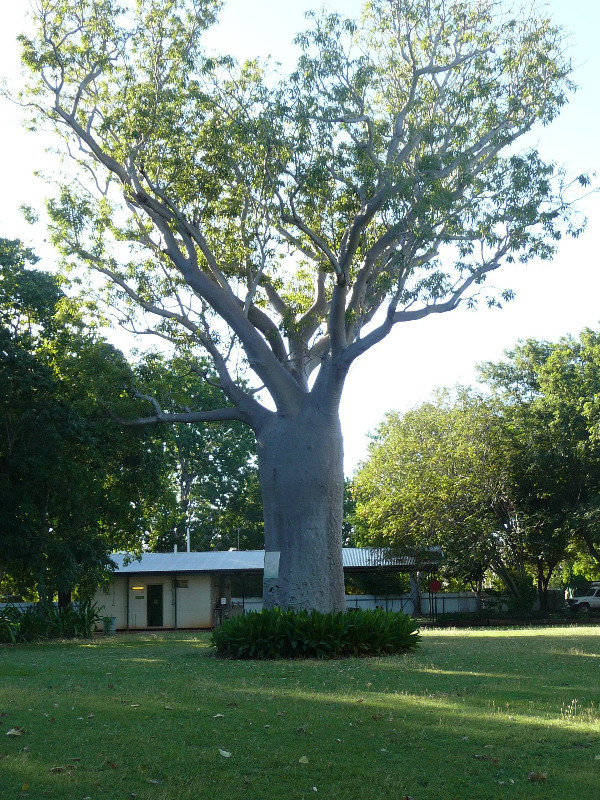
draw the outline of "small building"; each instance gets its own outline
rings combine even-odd
[[[233,551],[143,553],[140,558],[129,554],[115,554],[111,557],[117,566],[108,584],[98,589],[94,598],[103,615],[115,618],[117,630],[193,629],[217,627],[224,618],[244,612],[244,597],[232,603],[231,590],[231,577],[242,575],[262,576],[264,570],[265,550]],[[440,563],[441,551],[434,547],[418,559],[412,556],[394,556],[383,550],[368,548],[343,548],[343,567],[345,573],[435,571]]]

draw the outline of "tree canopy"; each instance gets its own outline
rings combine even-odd
[[[513,469],[518,478],[515,482],[515,496],[520,508],[523,524],[530,532],[530,545],[540,563],[545,562],[550,570],[562,559],[567,548],[582,548],[600,563],[598,525],[600,510],[600,441],[598,436],[600,389],[600,335],[595,331],[585,328],[578,337],[565,337],[555,343],[530,340],[520,343],[501,363],[483,365],[483,376],[502,404],[507,422],[510,428]]]
[[[215,21],[216,5],[208,0],[150,0],[129,8],[106,0],[80,3],[40,0],[37,13],[38,33],[32,40],[22,37],[24,63],[33,73],[28,100],[55,124],[65,139],[82,147],[72,155],[94,178],[87,191],[72,183],[51,204],[55,239],[67,256],[75,256],[108,277],[128,320],[155,317],[159,332],[205,347],[214,359],[221,340],[204,329],[214,311],[224,319],[246,349],[251,366],[280,404],[293,386],[285,372],[302,388],[324,354],[336,351],[346,364],[387,333],[392,324],[452,309],[466,292],[504,261],[550,256],[568,210],[554,166],[543,164],[535,152],[501,154],[536,122],[550,123],[565,100],[570,86],[560,33],[544,18],[503,18],[496,2],[367,2],[361,26],[334,14],[312,17],[313,27],[296,39],[301,51],[296,71],[280,80],[267,76],[257,61],[238,66],[230,57],[210,57],[202,50],[202,32]],[[365,337],[358,337],[387,297],[386,319]]]
[[[500,363],[481,365],[481,375],[492,394],[479,394],[465,390],[439,393],[432,401],[403,414],[388,414],[373,438],[369,457],[354,479],[358,536],[363,543],[374,542],[396,549],[442,545],[447,561],[447,572],[474,583],[491,569],[516,599],[535,579],[543,604],[550,579],[560,563],[572,561],[582,552],[600,562],[597,537],[600,489],[600,450],[598,436],[598,399],[600,395],[600,341],[598,333],[585,329],[578,339],[567,337],[556,343],[531,340],[519,343]]]
[[[102,576],[112,549],[138,549],[147,529],[148,511],[164,489],[165,471],[161,444],[153,436],[130,430],[124,433],[108,415],[107,408],[133,409],[125,390],[134,378],[122,354],[104,341],[64,292],[56,276],[29,266],[38,259],[18,242],[0,238],[0,496],[0,570],[22,586],[36,588],[41,599],[51,598],[56,591],[66,595],[78,584],[83,591]]]
[[[254,454],[255,443],[248,429],[233,421],[227,428],[173,428],[165,438],[137,430],[122,431],[117,414],[133,414],[147,406],[148,400],[137,388],[140,383],[153,391],[153,401],[175,411],[192,400],[206,410],[220,402],[220,391],[206,382],[207,370],[198,375],[183,361],[148,352],[132,368],[121,353],[101,338],[96,317],[84,314],[78,298],[65,294],[65,279],[33,267],[38,258],[18,241],[0,239],[0,345],[3,358],[0,367],[0,420],[0,563],[6,579],[22,589],[65,593],[77,585],[84,591],[102,576],[112,549],[171,549],[175,543],[185,548],[188,527],[193,549],[225,548],[238,545],[263,546],[262,511]]]
[[[403,414],[389,413],[373,436],[368,458],[355,476],[353,489],[357,501],[356,514],[358,537],[362,544],[374,543],[399,551],[418,551],[435,545],[443,548],[446,574],[477,587],[490,567],[506,579],[511,567],[519,563],[519,543],[514,541],[515,512],[509,473],[506,467],[506,441],[500,419],[481,396],[466,390],[439,392],[434,399]]]
[[[170,413],[158,406],[138,423],[240,420],[257,433],[267,551],[282,554],[278,574],[266,588],[267,603],[328,609],[342,607],[341,534],[343,480],[338,405],[350,364],[389,334],[394,325],[453,310],[462,302],[499,304],[513,293],[486,290],[485,277],[506,262],[551,258],[560,235],[579,231],[563,174],[533,149],[518,151],[516,142],[536,124],[551,123],[572,89],[560,30],[534,12],[512,17],[494,0],[370,0],[360,23],[329,13],[311,15],[308,30],[297,37],[298,62],[289,75],[254,60],[239,65],[227,54],[214,56],[203,49],[203,33],[215,20],[219,4],[210,0],[76,0],[37,0],[35,36],[20,38],[30,79],[21,100],[31,108],[33,125],[51,122],[76,164],[76,179],[63,182],[49,205],[53,238],[67,262],[86,265],[106,279],[106,299],[131,331],[156,333],[193,359],[211,357],[225,401],[221,407]]]

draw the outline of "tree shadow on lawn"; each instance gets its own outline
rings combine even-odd
[[[320,797],[354,800],[358,797],[386,800],[408,794],[416,800],[514,798],[592,797],[600,779],[596,725],[544,719],[527,714],[511,715],[489,708],[486,713],[469,702],[404,694],[374,694],[365,698],[312,690],[215,685],[211,697],[196,692],[192,681],[187,702],[166,698],[175,705],[135,692],[117,707],[96,697],[76,706],[81,719],[72,722],[70,729],[39,735],[33,727],[17,746],[15,756],[0,760],[4,786],[16,792],[25,783],[54,798],[93,797],[226,798],[305,798],[315,785]],[[539,783],[528,781],[529,772],[546,773],[547,779]],[[26,754],[18,747],[28,741]]]
[[[600,770],[597,712],[576,716],[567,702],[592,696],[593,675],[571,687],[552,687],[550,670],[543,672],[545,645],[539,647],[532,661],[538,670],[515,669],[520,645],[504,641],[500,649],[463,649],[463,667],[438,643],[425,641],[421,652],[404,658],[361,659],[327,662],[239,662],[205,658],[186,639],[175,641],[165,659],[164,646],[148,642],[134,654],[130,648],[107,648],[96,665],[96,685],[85,681],[94,662],[82,658],[83,648],[71,648],[70,671],[61,657],[59,670],[52,675],[52,690],[43,692],[45,678],[32,676],[27,697],[12,695],[2,729],[22,724],[27,734],[0,742],[0,786],[6,786],[7,796],[71,800],[79,796],[109,800],[134,796],[144,800],[220,800],[323,797],[338,800],[397,800],[405,794],[417,800],[526,800],[596,797]],[[531,772],[540,774],[537,781],[527,779]],[[503,668],[492,669],[499,657]],[[573,647],[573,639],[560,647]]]

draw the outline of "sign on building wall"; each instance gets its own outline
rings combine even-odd
[[[277,579],[279,570],[280,551],[265,551],[264,564],[264,577],[266,580],[271,579]]]

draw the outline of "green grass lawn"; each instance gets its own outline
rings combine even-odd
[[[291,800],[322,797],[334,800],[400,800],[404,794],[418,800],[483,800],[499,798],[552,800],[597,798],[600,794],[600,627],[552,628],[513,630],[449,630],[424,632],[421,648],[411,656],[322,662],[238,662],[218,660],[211,655],[207,635],[183,633],[121,635],[88,641],[0,647],[0,797],[65,800],[198,800]],[[22,736],[6,736],[10,728],[24,728]]]

